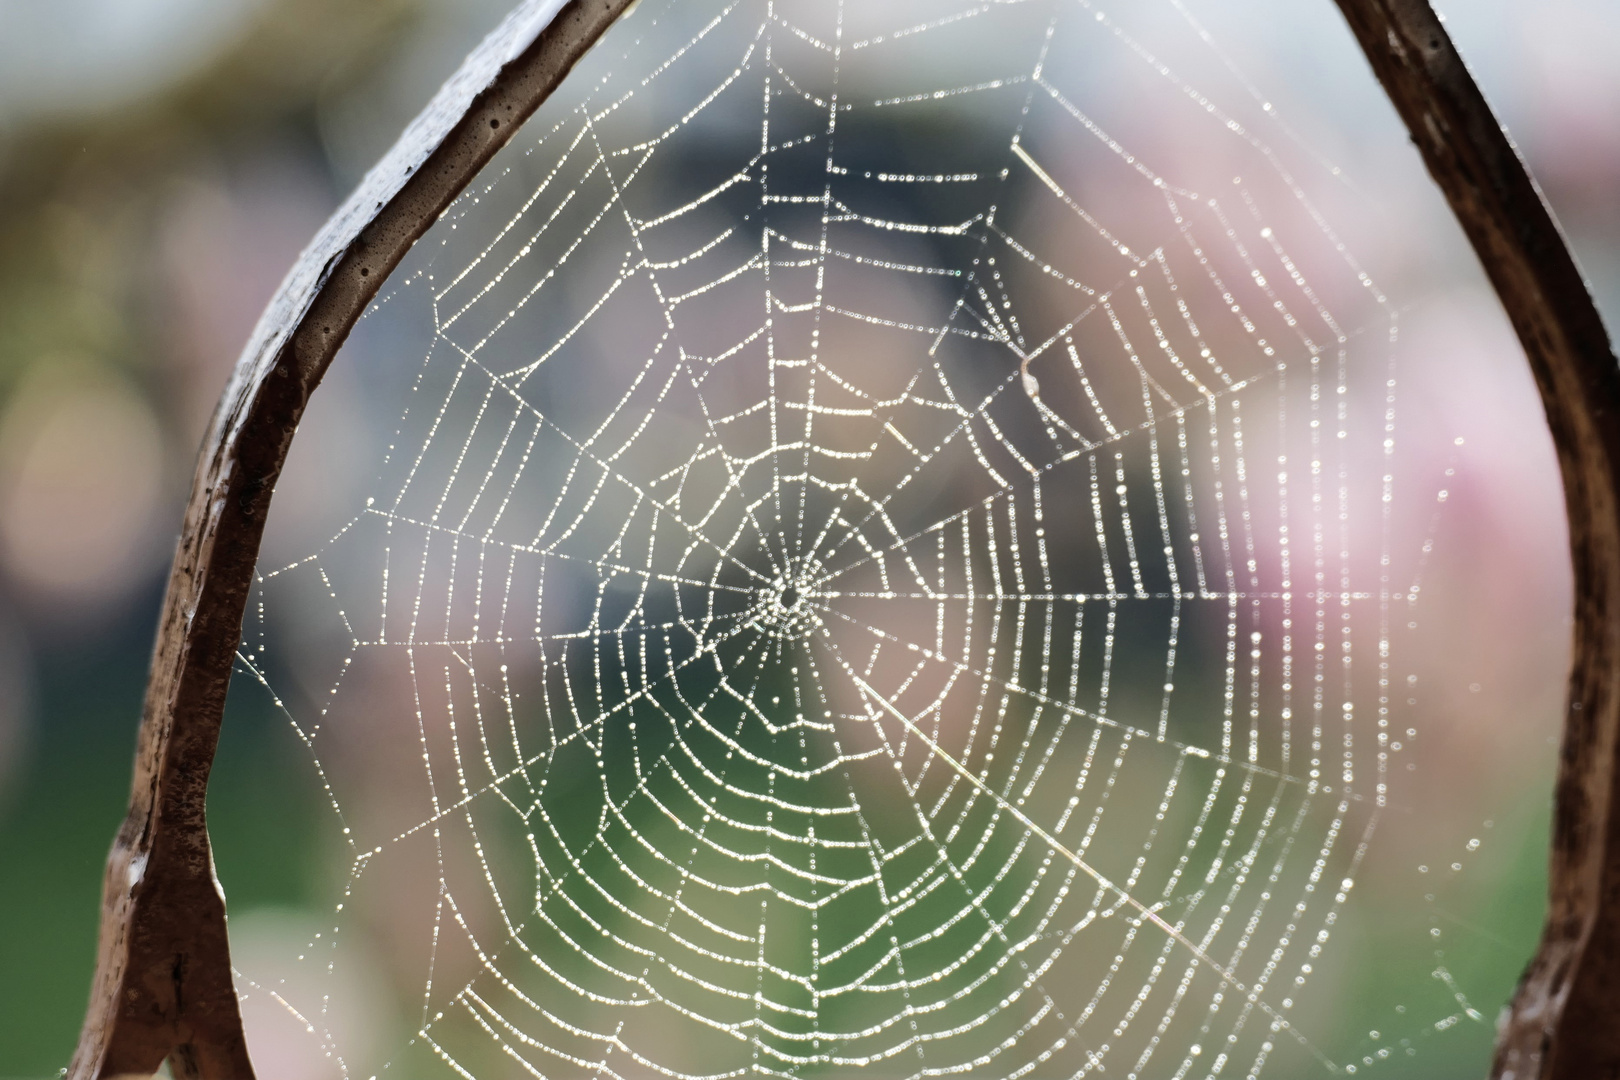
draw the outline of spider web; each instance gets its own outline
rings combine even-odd
[[[673,1076],[1242,1076],[1335,1066],[1296,1020],[1387,795],[1394,311],[1286,164],[1293,147],[1268,102],[1220,68],[1220,103],[1178,72],[1212,69],[1206,40],[1177,4],[1105,9],[1081,2],[831,4],[644,0],[603,42],[418,246],[356,332],[355,345],[387,359],[364,374],[368,409],[387,419],[371,480],[335,535],[298,560],[263,566],[240,661],[275,696],[319,776],[345,866],[331,925],[299,955],[327,980],[318,994],[260,985],[305,1025],[345,1074]],[[410,1036],[375,1060],[357,1060],[333,1026],[348,971],[371,963],[414,990]],[[280,612],[299,628],[278,658]]]

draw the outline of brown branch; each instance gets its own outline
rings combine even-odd
[[[305,251],[260,319],[216,411],[198,463],[162,613],[140,729],[130,807],[108,860],[97,966],[84,1028],[68,1075],[74,1080],[153,1074],[168,1057],[177,1078],[250,1078],[252,1074],[231,974],[222,891],[215,877],[205,818],[205,796],[246,603],[271,496],[302,412],[340,345],[393,267],[629,4],[623,0],[526,0],[468,59]]]
[[[406,252],[627,5],[629,0],[528,0],[475,52],[305,252],[262,317],[226,391],[201,454],[161,620],[139,738],[130,810],[109,857],[97,969],[83,1034],[69,1074],[76,1080],[154,1072],[168,1056],[178,1077],[251,1077],[230,970],[222,894],[214,875],[204,815],[206,789],[248,591],[273,488],[306,402],[362,310]],[[1620,442],[1620,376],[1601,322],[1553,218],[1426,0],[1336,0],[1477,251],[1521,339],[1542,393],[1565,483],[1576,584],[1575,655],[1557,793],[1549,911],[1543,939],[1502,1026],[1493,1076],[1518,1080],[1620,1076],[1620,1026],[1611,1022],[1620,998],[1620,798],[1615,797],[1620,701],[1611,676],[1620,662],[1620,498],[1615,489]]]
[[[1547,917],[1539,950],[1529,965],[1500,1027],[1492,1076],[1504,1080],[1595,1080],[1620,1076],[1620,806],[1617,732],[1620,728],[1616,675],[1620,668],[1620,469],[1620,373],[1602,322],[1560,230],[1506,133],[1497,121],[1427,0],[1336,0],[1482,262],[1525,349],[1541,395],[1564,481],[1575,586],[1573,661],[1556,792]]]

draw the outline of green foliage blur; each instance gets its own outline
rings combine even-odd
[[[105,854],[123,811],[155,616],[198,441],[236,353],[278,280],[347,187],[496,16],[490,5],[440,6],[408,0],[272,0],[203,6],[134,1],[0,12],[0,152],[0,639],[0,1077],[53,1077],[70,1057],[89,990]],[[236,910],[300,905],[316,869],[307,857],[308,822],[265,812],[266,794],[289,782],[291,763],[279,759],[250,714],[223,740],[209,810],[216,834],[231,837],[217,860]],[[101,56],[81,42],[81,18],[125,25],[130,48]],[[208,21],[226,24],[207,34],[137,32],[141,22]],[[44,71],[24,86],[25,60]]]

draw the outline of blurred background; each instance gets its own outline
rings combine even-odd
[[[129,766],[155,615],[199,438],[228,371],[260,310],[304,243],[467,51],[506,11],[497,0],[0,0],[0,868],[0,1077],[51,1077],[69,1057],[89,987],[103,859],[127,797]],[[1359,248],[1425,244],[1451,252],[1447,274],[1398,283],[1422,316],[1409,328],[1436,373],[1413,392],[1431,417],[1469,436],[1436,479],[1449,493],[1423,573],[1447,624],[1474,628],[1466,637],[1432,640],[1423,710],[1443,719],[1420,761],[1443,791],[1449,769],[1470,774],[1469,790],[1492,790],[1494,810],[1456,804],[1460,837],[1494,829],[1488,867],[1414,917],[1452,921],[1478,945],[1454,971],[1488,1021],[1507,995],[1539,928],[1549,786],[1567,650],[1568,570],[1556,473],[1528,378],[1485,283],[1432,192],[1379,182],[1377,197],[1395,200],[1388,236],[1355,239]],[[1555,207],[1612,328],[1620,317],[1620,122],[1620,9],[1597,0],[1445,0],[1448,26]],[[1332,109],[1334,94],[1352,85],[1363,100],[1370,75],[1328,0],[1311,0],[1320,8],[1275,19],[1276,3],[1227,13],[1219,45],[1257,84],[1320,103],[1296,124],[1299,137],[1350,173],[1419,175],[1388,111]],[[312,824],[265,812],[298,765],[248,725],[224,737],[209,812],[234,920],[299,910],[315,891],[321,868],[300,856]],[[1449,1054],[1425,1059],[1425,1075],[1481,1075],[1490,1026],[1482,1022]],[[1453,856],[1396,845],[1388,865],[1439,871]],[[1378,890],[1378,865],[1362,881]],[[1343,992],[1377,997],[1374,985]]]

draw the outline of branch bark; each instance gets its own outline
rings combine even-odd
[[[215,875],[205,819],[205,797],[246,603],[272,493],[303,410],[338,349],[383,281],[411,247],[631,2],[622,0],[526,0],[473,53],[304,252],[261,318],[223,395],[202,448],[161,615],[138,740],[130,807],[108,858],[97,964],[84,1028],[68,1074],[74,1080],[154,1074],[167,1057],[177,1078],[252,1078],[230,966],[223,894]]]
[[[1336,0],[1481,261],[1519,336],[1539,388],[1563,477],[1575,583],[1573,658],[1555,799],[1547,917],[1540,946],[1500,1022],[1492,1076],[1501,1080],[1597,1080],[1620,1077],[1620,824],[1620,692],[1620,491],[1620,369],[1592,299],[1551,211],[1426,0]]]

